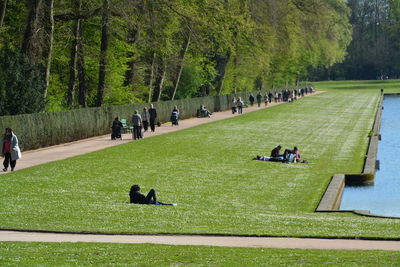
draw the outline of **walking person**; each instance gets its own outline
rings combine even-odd
[[[150,109],[148,110],[150,117],[150,127],[152,132],[155,132],[155,127],[157,116],[157,112],[152,103],[150,106]]]
[[[147,109],[147,107],[144,107],[143,110],[142,114],[141,118],[142,116],[142,121],[144,132],[147,132],[148,130],[149,123],[150,117],[150,115]]]
[[[261,92],[259,92],[256,97],[257,98],[257,102],[259,108],[260,107],[262,98]]]
[[[142,125],[142,120],[141,116],[138,112],[136,109],[132,118],[133,131],[132,135],[134,136],[132,136],[134,140],[139,139],[143,138],[142,137],[141,129]]]
[[[255,99],[253,95],[254,94],[250,94],[249,98],[249,102],[251,106],[253,106]]]
[[[235,96],[232,100],[232,105],[231,110],[232,108],[232,114],[235,114],[237,110],[236,107],[237,109],[237,102]]]
[[[238,113],[238,114],[242,114],[243,110],[244,103],[241,99],[241,97],[239,97],[237,101]]]
[[[4,165],[3,171],[5,172],[7,171],[9,166],[11,167],[11,171],[14,171],[16,165],[16,161],[21,158],[21,152],[18,143],[18,139],[16,135],[13,132],[11,128],[5,128],[5,133],[3,137],[2,148],[2,155],[4,156],[3,167]]]

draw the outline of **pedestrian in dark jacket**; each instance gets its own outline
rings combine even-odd
[[[251,106],[253,106],[255,99],[253,95],[254,94],[250,94],[249,98],[249,102]]]
[[[113,122],[112,125],[111,129],[112,129],[111,139],[114,140],[117,138],[121,138],[121,129],[123,128],[123,124],[120,122],[118,117],[116,117]]]
[[[261,92],[259,92],[256,97],[257,98],[257,102],[259,108],[260,107],[262,99],[262,97]]]
[[[150,106],[149,112],[148,110],[150,117],[150,127],[152,132],[155,132],[155,127],[157,116],[157,112],[152,103]]]

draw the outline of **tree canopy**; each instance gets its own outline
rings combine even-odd
[[[307,79],[311,69],[320,67],[328,68],[344,60],[351,38],[350,9],[344,0],[120,0],[1,0],[0,5],[0,47],[5,46],[24,55],[31,64],[44,73],[45,85],[41,92],[47,104],[46,110],[51,111],[81,107],[134,103],[164,100],[205,95],[209,95],[283,86]]]

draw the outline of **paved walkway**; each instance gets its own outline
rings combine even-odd
[[[400,251],[400,241],[349,240],[337,239],[290,238],[247,237],[227,236],[176,235],[108,235],[53,233],[27,232],[19,231],[10,231],[0,230],[0,242],[9,241],[36,242],[85,242],[108,243],[146,243],[176,245],[195,245],[237,247],[270,248],[323,249],[336,250],[385,250]],[[111,141],[109,135],[87,139],[79,141],[26,152],[23,153],[23,158],[18,161],[16,170],[38,165],[53,161],[60,160],[132,141],[131,134],[124,134],[122,140],[115,141]],[[237,115],[232,115],[230,111],[216,112],[211,118],[194,118],[180,121],[179,127],[172,127],[170,123],[163,124],[161,127],[157,127],[155,133],[146,133],[145,138],[188,128],[214,121],[230,118]],[[244,113],[259,110],[266,107],[263,105],[259,108],[255,106],[244,109]],[[278,105],[274,103],[267,107]]]
[[[50,162],[64,159],[75,156],[80,155],[118,145],[133,141],[131,132],[127,134],[123,134],[122,140],[110,140],[110,135],[106,135],[63,144],[30,151],[23,152],[21,159],[17,161],[16,171],[22,169]],[[193,118],[179,121],[179,126],[172,126],[171,123],[166,123],[156,128],[156,132],[146,132],[144,138],[151,137],[184,129],[211,122],[230,118],[235,116],[239,116],[238,114],[232,115],[232,113],[229,109],[228,111],[216,112],[209,118]],[[242,109],[244,114],[250,112],[266,108],[263,103],[259,109],[256,104],[255,106]],[[271,107],[276,105],[283,104],[282,103],[271,103],[266,107]],[[319,91],[313,94],[307,96],[323,93]],[[5,173],[0,171],[0,175]]]
[[[8,241],[29,242],[76,242],[99,243],[115,243],[136,244],[149,243],[154,244],[177,245],[213,246],[226,247],[240,247],[263,248],[279,248],[302,249],[337,250],[373,250],[400,251],[400,241],[346,240],[348,239],[325,239],[303,238],[280,238],[258,237],[219,236],[183,235],[114,235],[80,234],[56,233],[23,232],[15,231],[0,231],[0,242]]]

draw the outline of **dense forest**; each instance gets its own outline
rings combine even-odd
[[[343,63],[335,65],[333,68],[326,68],[325,75],[319,75],[318,79],[331,79],[362,80],[375,79],[400,78],[400,0],[348,0],[348,4],[352,11],[350,21],[353,26],[353,33],[352,41],[347,51],[348,55]]]
[[[384,42],[377,29],[362,29],[363,17],[356,12],[351,15],[351,8],[357,10],[368,1],[322,0],[93,0],[0,0],[0,115],[62,110],[83,107],[124,104],[165,100],[286,86],[307,80],[313,75],[333,69],[335,64],[344,61],[352,36],[351,19],[355,25],[355,41],[350,48],[354,50],[368,37]],[[356,64],[364,58],[361,54],[356,57],[349,57],[346,64]],[[372,50],[387,49],[377,44],[363,51],[364,56]],[[395,1],[379,1],[375,2],[387,2],[386,16]],[[365,36],[364,31],[370,32],[371,36]],[[390,19],[378,17],[383,21]]]

